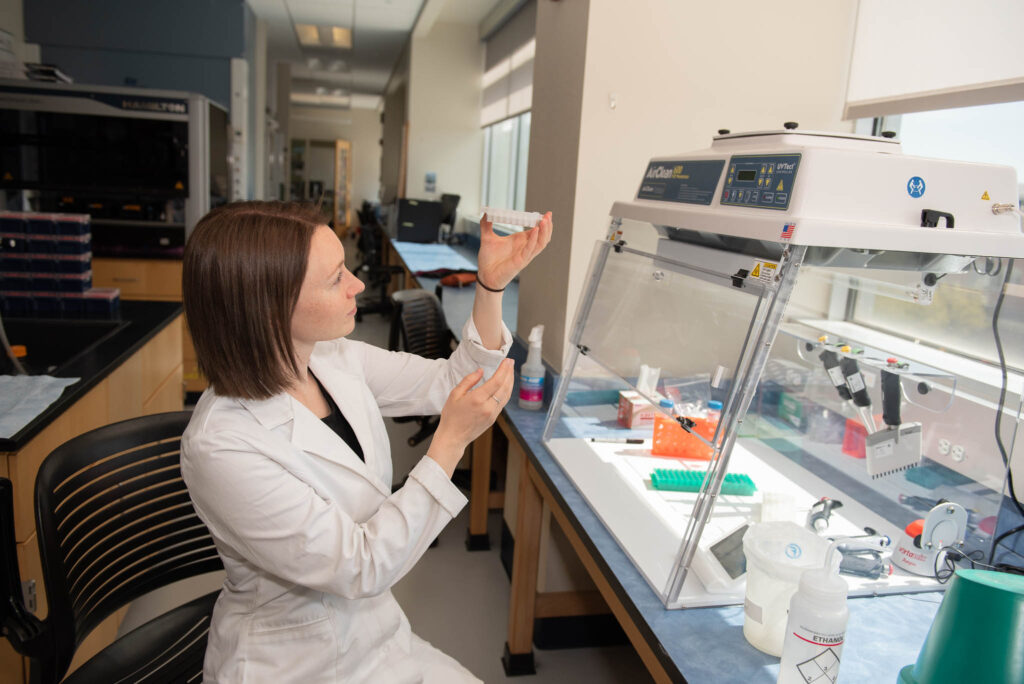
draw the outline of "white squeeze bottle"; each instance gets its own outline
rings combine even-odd
[[[810,682],[835,682],[838,675],[849,614],[847,604],[848,585],[839,575],[840,554],[834,541],[828,550],[823,568],[808,570],[802,573],[797,592],[791,598],[777,684],[806,684]]]
[[[529,350],[526,362],[520,370],[519,407],[528,410],[538,410],[542,409],[543,399],[545,370],[541,358],[542,335],[545,327],[541,324],[533,327],[529,336]]]

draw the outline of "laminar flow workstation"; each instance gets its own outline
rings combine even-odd
[[[793,568],[820,567],[830,540],[852,539],[840,565],[852,597],[942,590],[943,569],[971,562],[1023,564],[1024,538],[1002,533],[1023,522],[1007,484],[1014,465],[1022,482],[1020,438],[1022,376],[1019,344],[1021,300],[1003,295],[1014,258],[1024,257],[1018,183],[1013,168],[904,156],[898,139],[787,130],[719,135],[708,150],[651,159],[634,199],[613,204],[607,240],[597,242],[570,336],[570,349],[546,424],[543,442],[668,609],[744,603],[747,639],[777,656],[789,598],[795,588]]]

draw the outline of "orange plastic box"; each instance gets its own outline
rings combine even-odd
[[[657,456],[710,460],[712,456],[712,449],[682,428],[675,419],[659,415],[655,417],[652,447],[651,451],[652,455]],[[695,424],[693,430],[711,442],[717,426],[717,420],[711,420],[704,418],[691,418]]]

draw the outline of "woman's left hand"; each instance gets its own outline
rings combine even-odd
[[[493,230],[492,223],[486,215],[480,220],[481,244],[478,255],[478,277],[486,286],[496,289],[503,289],[545,248],[550,241],[553,227],[551,212],[547,212],[535,227],[503,237],[497,235]]]

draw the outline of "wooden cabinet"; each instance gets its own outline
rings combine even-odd
[[[115,287],[120,289],[122,298],[126,300],[182,301],[182,262],[174,260],[93,258],[93,282],[96,287]],[[183,331],[181,342],[183,361],[183,381],[186,392],[201,392],[207,388],[207,382],[200,374],[192,341],[186,325]]]
[[[121,289],[121,296],[128,300],[181,301],[182,261],[175,260],[94,258],[92,263],[93,275],[93,282],[96,287],[115,287]]]
[[[19,450],[0,455],[0,472],[12,480],[14,500],[14,519],[20,572],[24,581],[35,580],[38,603],[36,614],[43,619],[47,611],[35,527],[33,493],[36,473],[44,458],[56,447],[78,435],[107,424],[151,413],[181,410],[183,406],[182,381],[183,362],[181,342],[183,335],[183,316],[180,315]],[[72,665],[72,669],[112,641],[123,614],[115,614],[90,634]],[[0,684],[27,682],[27,665],[3,639],[0,643]]]

